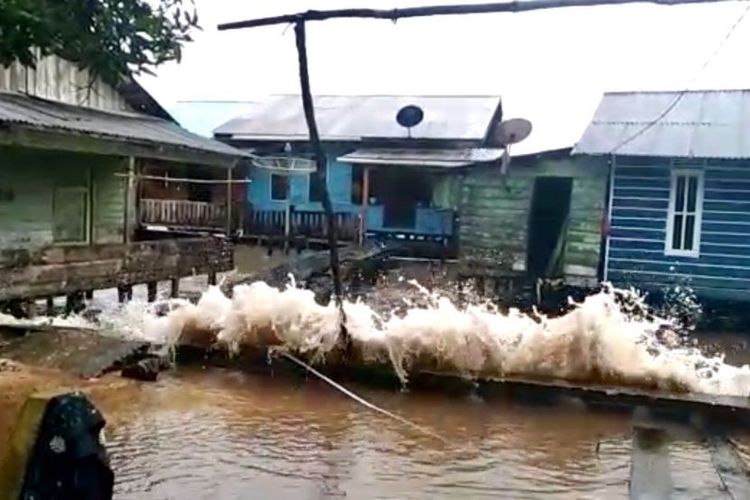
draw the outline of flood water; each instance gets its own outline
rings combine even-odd
[[[372,403],[401,416],[442,437],[444,442],[372,411],[315,378],[257,375],[231,370],[182,365],[153,383],[136,383],[113,374],[89,382],[51,370],[24,368],[17,373],[0,370],[0,443],[4,443],[24,398],[33,391],[64,387],[83,388],[107,417],[107,444],[116,478],[115,498],[132,500],[193,499],[349,499],[628,498],[632,470],[663,470],[650,474],[657,483],[644,485],[658,492],[668,487],[674,498],[731,498],[723,486],[709,445],[691,432],[672,433],[659,446],[633,447],[633,424],[629,414],[588,410],[583,403],[570,400],[557,406],[529,406],[504,400],[483,400],[475,396],[453,396],[437,392],[404,392],[347,384],[349,388]],[[712,336],[700,342],[707,351],[727,353],[727,362],[743,364],[750,360],[744,335]],[[405,295],[403,289],[381,289],[369,302],[390,304]],[[750,438],[736,434],[732,437],[745,466],[750,463]]]
[[[631,461],[631,424],[628,415],[587,411],[574,404],[551,408],[536,408],[505,402],[418,392],[406,393],[351,386],[358,394],[433,431],[447,440],[446,444],[371,411],[319,381],[255,375],[219,369],[182,368],[151,384],[140,384],[113,377],[90,383],[88,390],[107,418],[107,443],[116,477],[116,499],[317,499],[334,498],[383,499],[526,498],[627,498]],[[720,498],[720,482],[707,451],[696,441],[681,438],[670,442],[668,452],[675,490],[684,492],[684,498]],[[14,409],[6,394],[0,413],[8,416]]]

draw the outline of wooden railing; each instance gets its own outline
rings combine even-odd
[[[182,200],[158,199],[144,199],[140,200],[139,209],[141,224],[147,224],[162,225],[175,228],[200,229],[221,229],[226,228],[226,206],[222,204]]]
[[[263,236],[283,238],[286,234],[286,223],[287,215],[284,211],[266,210],[250,210],[245,214],[244,232],[246,236]],[[289,211],[289,234],[290,238],[303,237],[315,240],[326,238],[328,233],[325,215],[323,212],[309,211]],[[357,241],[359,236],[360,224],[359,214],[347,213],[335,213],[335,220],[338,239],[344,241]]]

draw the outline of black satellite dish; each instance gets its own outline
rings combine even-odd
[[[424,115],[423,110],[419,107],[415,105],[407,105],[399,110],[396,117],[396,121],[402,126],[406,128],[409,132],[409,137],[411,137],[410,129],[422,122]]]

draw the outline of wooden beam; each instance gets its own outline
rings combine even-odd
[[[226,229],[227,237],[231,237],[232,229],[232,169],[227,169],[226,201]]]
[[[362,196],[362,203],[360,233],[360,245],[363,245],[366,239],[367,227],[367,217],[369,206],[369,195],[370,197],[369,188],[370,184],[369,179],[369,166],[364,166],[363,169]]]
[[[135,216],[137,209],[136,205],[138,201],[136,194],[135,183],[136,168],[135,157],[131,156],[128,159],[128,168],[125,192],[124,217],[124,243],[131,243],[135,226],[140,218]]]
[[[226,23],[218,25],[218,30],[228,30],[259,27],[283,24],[299,24],[308,21],[323,21],[331,19],[350,18],[377,19],[388,20],[394,22],[400,19],[435,16],[498,13],[515,13],[547,9],[571,7],[586,7],[628,4],[635,3],[647,3],[666,6],[705,3],[713,3],[726,2],[735,0],[529,0],[517,1],[467,4],[463,5],[446,5],[388,9],[375,9],[359,8],[328,10],[313,10],[292,14]]]
[[[295,27],[295,38],[298,55],[299,73],[303,107],[309,134],[309,140],[315,156],[316,166],[316,172],[312,177],[319,187],[322,193],[322,202],[326,217],[330,264],[334,287],[334,297],[340,313],[340,330],[341,338],[348,352],[351,342],[346,326],[345,312],[343,306],[343,295],[338,251],[337,230],[332,205],[326,184],[323,180],[323,173],[326,167],[326,158],[320,140],[315,117],[313,100],[310,85],[306,44],[305,22],[296,22]]]

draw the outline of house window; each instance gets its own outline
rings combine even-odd
[[[673,170],[672,174],[665,254],[669,255],[695,257],[699,257],[701,219],[703,200],[703,172],[694,170]]]
[[[275,174],[271,174],[271,200],[276,201],[286,201],[288,197],[289,180],[287,176]]]
[[[84,187],[56,187],[53,196],[53,238],[56,243],[86,243],[88,239],[88,189]]]
[[[323,186],[326,186],[327,180],[327,175],[328,165],[322,170],[321,175],[321,183],[316,182],[315,178],[316,172],[310,173],[309,176],[309,202],[322,202],[323,198]]]

